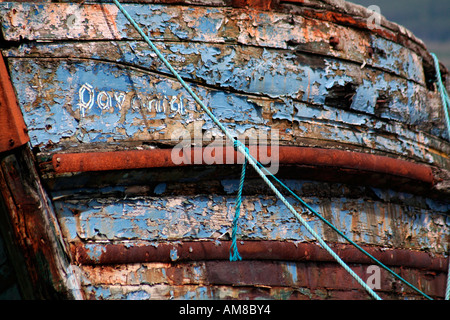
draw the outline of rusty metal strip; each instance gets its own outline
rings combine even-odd
[[[27,128],[23,119],[23,117],[17,102],[15,94],[7,69],[2,55],[0,55],[0,152],[8,151],[23,145],[29,141],[29,138],[27,134]]]
[[[355,170],[360,173],[365,172],[396,176],[432,185],[434,181],[432,169],[428,166],[407,161],[378,155],[331,149],[301,147],[279,146],[279,165],[298,165],[319,167],[336,168],[347,170]],[[177,166],[172,159],[172,149],[153,149],[151,150],[138,150],[106,152],[73,153],[57,154],[53,155],[52,160],[53,167],[56,173],[90,172],[165,167],[172,167]],[[220,164],[227,163],[225,158],[230,152],[234,153],[235,163],[242,163],[243,158],[236,162],[239,156],[232,147],[224,147],[223,153],[224,159],[217,159],[205,152],[205,148],[201,149],[201,162],[195,159],[197,151],[191,149],[191,154],[181,153],[185,161],[180,165],[193,164]],[[267,156],[271,156],[272,149],[268,147]],[[256,155],[261,154],[257,148],[257,152],[254,156],[259,160]]]
[[[79,242],[70,244],[70,250],[75,263],[83,265],[98,265],[132,263],[186,261],[229,260],[229,249],[232,241],[180,241],[172,243],[142,244],[136,244],[132,246],[128,244],[86,244]],[[244,260],[298,261],[325,262],[334,262],[333,258],[322,248],[318,245],[313,243],[297,243],[285,241],[240,241],[239,250]],[[391,249],[369,246],[361,246],[369,253],[384,264],[391,266],[398,266],[443,272],[447,271],[448,258],[423,252],[404,249]],[[355,264],[373,264],[374,262],[360,251],[352,246],[344,244],[333,244],[332,248],[345,262]]]

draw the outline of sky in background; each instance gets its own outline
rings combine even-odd
[[[404,26],[411,31],[426,44],[427,48],[432,52],[436,53],[439,59],[450,69],[450,0],[348,0],[351,2],[359,4],[367,7],[371,5],[379,5],[381,14],[391,21]]]

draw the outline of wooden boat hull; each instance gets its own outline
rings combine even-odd
[[[28,261],[28,296],[98,299],[367,299],[367,293],[338,265],[252,171],[247,174],[238,229],[238,246],[244,261],[228,262],[232,220],[243,159],[148,47],[114,5],[86,3],[1,3],[0,7],[3,37],[6,43],[2,51],[23,121],[28,134],[14,146],[8,144],[9,134],[2,137],[2,191],[6,218],[15,237],[11,238]],[[126,3],[125,7],[206,105],[236,137],[249,142],[252,154],[274,169],[281,180],[345,234],[433,298],[443,298],[448,263],[450,147],[440,96],[434,88],[435,76],[431,56],[421,42],[403,28],[385,20],[375,29],[368,28],[369,12],[361,7],[332,1],[289,2],[169,4],[163,3]],[[373,279],[373,263],[288,195],[288,199],[315,230],[365,280]],[[376,289],[384,299],[421,298],[419,294],[383,271],[377,274]],[[51,277],[43,280],[43,270],[50,270]],[[172,153],[178,145],[183,153]],[[20,123],[10,131],[17,134]],[[40,289],[29,288],[40,282]],[[19,172],[30,172],[27,178]]]

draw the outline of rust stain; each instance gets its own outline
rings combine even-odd
[[[329,11],[325,10],[323,11],[307,9],[302,10],[302,14],[309,17],[321,20],[335,23],[354,27],[369,30],[369,28],[366,21],[362,19],[358,20],[351,15],[334,11]],[[390,40],[398,41],[398,36],[393,32],[391,32],[385,29],[377,28],[371,28],[370,31],[383,37]],[[306,2],[303,0],[289,0],[287,1],[280,1],[283,3],[288,3],[303,4]]]
[[[29,138],[27,134],[27,129],[17,102],[14,90],[2,55],[0,55],[0,131],[0,152],[7,151],[21,146],[28,142]]]
[[[247,7],[255,9],[266,10],[270,10],[274,8],[275,8],[278,3],[278,1],[270,0],[232,0],[232,6],[238,8],[243,8]]]
[[[175,265],[159,263],[148,263],[140,265],[100,266],[82,266],[81,270],[89,280],[85,284],[86,295],[93,299],[122,299],[135,296],[153,299],[192,299],[193,296],[205,299],[337,299],[368,299],[367,295],[361,288],[341,267],[331,263],[296,262],[246,261],[237,262],[221,261],[201,261],[197,262],[178,263]],[[426,279],[419,284],[432,296],[441,297],[444,291],[445,273],[441,273],[427,278],[426,271],[416,269],[404,268],[403,271],[410,281],[417,282],[418,278]],[[409,289],[401,286],[388,275],[381,274],[379,293],[383,299],[396,299],[400,297],[416,299],[418,297]],[[366,266],[351,265],[352,269],[365,279],[368,275]],[[139,284],[137,279],[145,279],[145,284]]]
[[[70,250],[75,263],[82,265],[91,265],[126,264],[155,262],[166,263],[176,261],[228,260],[231,241],[178,241],[173,243],[164,243],[160,242],[156,245],[147,244],[129,246],[125,244],[101,244],[90,246],[79,242],[70,244]],[[319,245],[312,243],[297,243],[286,241],[239,241],[239,251],[244,260],[296,261],[334,262],[334,258]],[[403,249],[389,249],[370,246],[362,246],[362,248],[383,263],[389,266],[401,266],[407,268],[425,269],[431,271],[446,272],[448,263],[448,257],[432,254],[426,252]],[[353,246],[345,244],[330,244],[332,248],[346,263],[359,264],[370,264],[374,262]],[[176,260],[172,255],[176,250]]]

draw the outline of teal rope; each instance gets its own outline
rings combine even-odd
[[[434,61],[436,73],[438,88],[443,106],[447,126],[448,138],[450,141],[450,114],[449,116],[450,110],[450,99],[448,95],[448,93],[442,81],[442,80],[439,63],[437,56],[433,53],[431,53],[432,56]]]
[[[234,138],[230,135],[226,129],[216,118],[212,113],[200,99],[185,82],[171,65],[165,58],[153,43],[147,36],[134,20],[123,7],[118,0],[112,0],[118,8],[150,47],[155,53],[158,57],[170,71],[198,104],[207,114],[213,121],[225,134],[230,141],[234,141]]]
[[[378,300],[382,300],[359,276],[348,267],[345,263],[306,222],[287,201],[284,197],[268,179],[265,174],[258,166],[251,156],[246,151],[240,143],[237,146],[238,151],[244,155],[249,163],[261,177],[276,195],[294,215],[299,221],[313,236],[328,253],[353,277],[362,287],[366,289],[371,296]],[[178,80],[181,84],[208,115],[213,121],[224,133],[230,141],[234,141],[234,139],[226,129],[215,117],[192,90],[178,74],[142,30],[117,0],[112,0],[137,31],[149,45],[155,53]]]
[[[390,273],[395,277],[428,299],[433,301],[433,299],[420,290],[403,278],[397,274],[388,267],[365,250],[356,243],[349,238],[338,229],[321,215],[310,206],[281,181],[273,175],[269,173],[270,176],[276,181],[284,188],[293,196],[305,207],[312,213],[330,227],[342,237],[351,244],[357,248],[357,249],[383,268]],[[259,166],[266,170],[260,163]]]
[[[330,227],[342,237],[351,244],[377,264],[399,280],[429,300],[433,300],[432,298],[400,276],[369,253],[349,238],[309,205],[288,187],[281,181],[275,176],[268,171],[262,164],[258,162],[250,155],[249,156],[256,162],[259,167],[265,171],[267,175],[274,179],[277,182],[301,203],[305,207],[312,213]],[[447,290],[450,291],[450,276],[448,279],[448,286]],[[450,273],[450,262],[449,264],[449,275]]]
[[[365,288],[372,297],[377,300],[381,300],[381,298],[354,272],[348,266],[325,242],[292,206],[278,190],[268,179],[265,173],[260,169],[251,156],[246,154],[248,157],[248,161],[253,167],[260,176],[266,183],[276,195],[294,215],[300,222],[308,231],[331,256],[353,277],[363,288]]]
[[[232,242],[230,250],[230,261],[237,261],[242,259],[238,251],[237,244],[237,224],[239,217],[240,213],[240,209],[242,201],[242,192],[245,178],[247,162],[247,158],[244,158],[244,162],[242,166],[240,182],[236,200],[235,211],[235,215],[233,220],[232,235]],[[237,140],[235,140],[234,145],[235,149],[237,150],[238,143],[241,143]],[[245,147],[246,153],[248,153],[248,149]]]
[[[450,254],[449,252],[448,259],[448,266],[447,281],[447,285],[446,289],[445,300],[450,300]]]
[[[431,53],[433,58],[436,72],[436,80],[437,84],[444,110],[445,117],[447,125],[448,135],[450,141],[450,115],[449,117],[450,109],[450,99],[447,91],[442,81],[442,78],[440,70],[439,61],[435,53]],[[450,253],[449,255],[449,261],[447,277],[447,283],[446,287],[445,300],[450,300]]]

